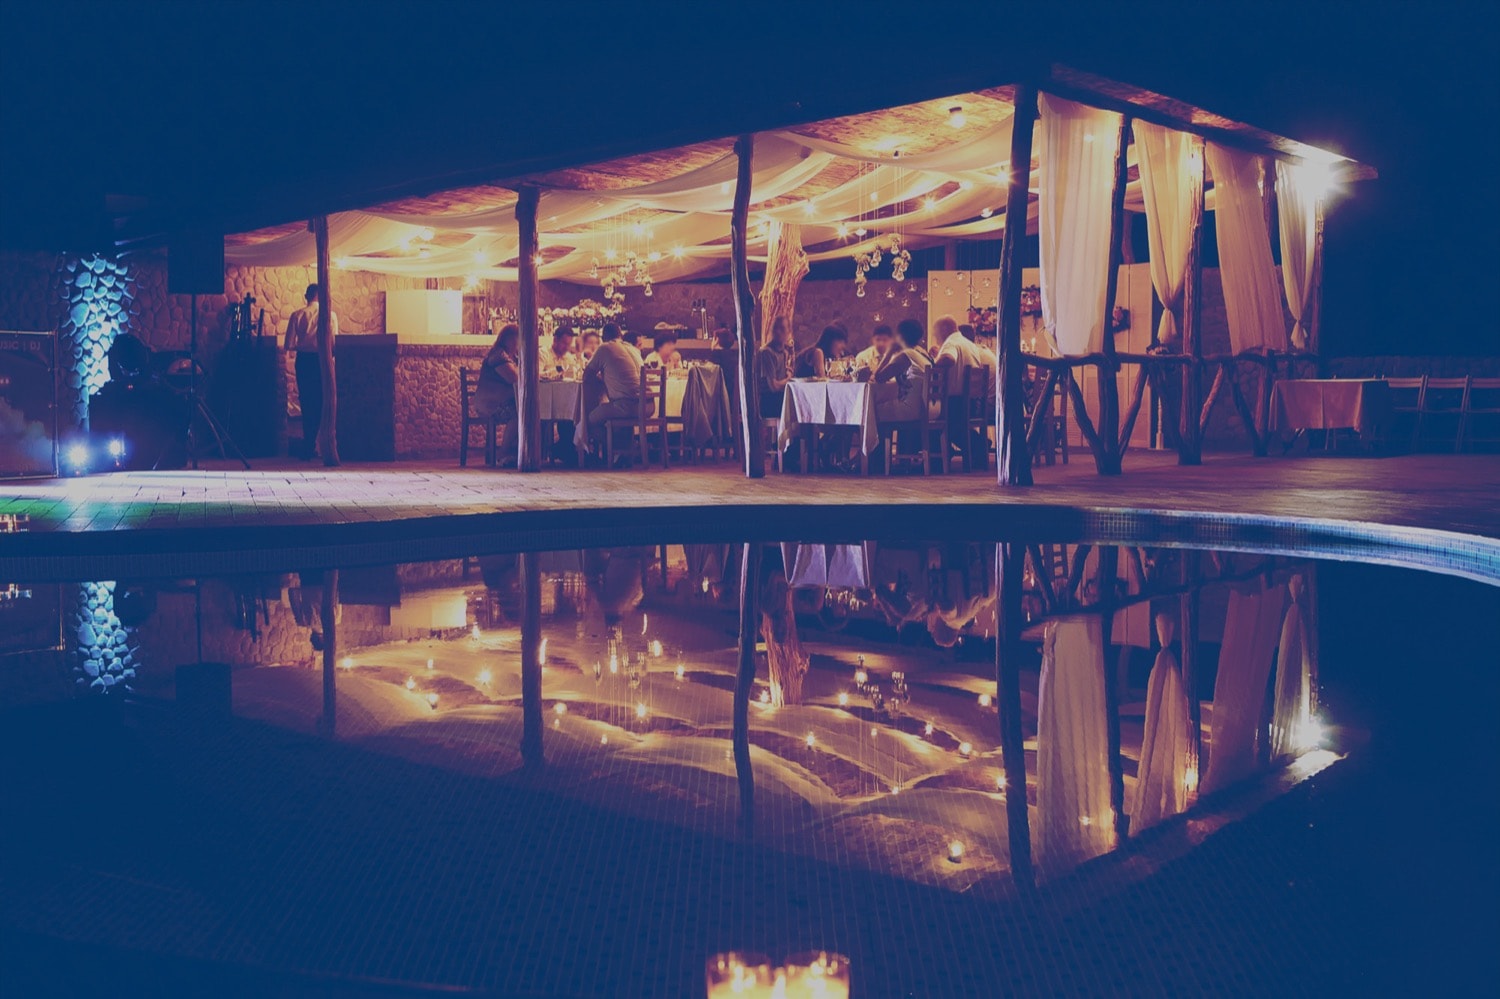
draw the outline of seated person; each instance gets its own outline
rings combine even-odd
[[[650,368],[661,368],[669,372],[684,369],[683,359],[679,351],[677,333],[670,331],[660,331],[655,336],[655,349],[644,359],[644,366]]]
[[[895,341],[894,331],[889,325],[881,324],[872,331],[872,344],[854,356],[854,363],[858,380],[867,382],[874,373],[885,356],[890,352]]]
[[[773,321],[769,342],[758,352],[757,365],[759,379],[760,415],[762,419],[773,419],[779,417],[782,411],[785,389],[792,376],[796,351],[790,327],[784,317],[779,316]]]
[[[899,349],[893,348],[884,358],[872,378],[877,385],[893,385],[893,390],[878,392],[875,399],[877,420],[881,422],[910,422],[924,420],[927,415],[924,391],[926,376],[933,363],[921,345],[925,337],[922,324],[914,319],[904,319],[898,325]]]
[[[583,370],[585,406],[589,406],[588,425],[591,439],[597,447],[603,445],[607,420],[638,416],[639,404],[641,360],[638,352],[622,339],[622,334],[618,324],[610,323],[603,327],[601,345]]]
[[[571,327],[559,326],[552,335],[550,344],[542,346],[540,353],[539,376],[542,381],[569,380],[577,380],[581,372],[581,362],[574,350],[575,332]]]
[[[713,332],[712,340],[717,350],[734,350],[737,345],[737,338],[733,329],[727,326],[720,325]]]
[[[992,398],[995,376],[994,362],[974,342],[973,326],[960,326],[953,317],[944,315],[935,322],[934,331],[940,343],[933,369],[946,375],[947,408],[950,442],[956,450],[967,446],[974,462],[978,463],[987,459],[987,439],[976,430],[965,445],[968,432],[968,416],[964,403],[965,380],[970,369],[981,369],[987,372],[984,386],[985,398]]]
[[[594,329],[586,329],[578,340],[575,348],[579,358],[580,368],[592,359],[602,341],[599,331]]]
[[[519,379],[518,353],[520,332],[516,325],[509,324],[501,329],[494,344],[484,359],[472,403],[474,411],[482,416],[495,419],[501,428],[497,450],[497,467],[514,467],[517,461],[516,447],[518,426],[517,419],[516,386]]]
[[[842,358],[847,350],[847,335],[841,327],[832,324],[823,330],[817,343],[797,354],[793,367],[793,376],[797,378],[828,378],[829,362]]]

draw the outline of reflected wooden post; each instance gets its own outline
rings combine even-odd
[[[747,837],[753,834],[754,820],[754,786],[748,732],[748,709],[756,671],[756,653],[759,619],[756,596],[759,583],[761,550],[758,544],[746,543],[743,548],[740,576],[740,605],[737,679],[734,693],[732,743],[740,796],[740,822],[742,831]]]
[[[1113,642],[1113,625],[1117,603],[1115,595],[1119,565],[1119,547],[1114,545],[1101,545],[1098,550],[1097,571],[1097,586],[1099,610],[1102,616],[1102,632],[1104,643],[1104,686],[1106,713],[1110,798],[1116,845],[1123,841],[1127,833],[1127,820],[1124,808],[1123,759],[1121,746],[1120,695],[1117,672],[1109,662],[1108,650]]]
[[[758,383],[756,364],[759,352],[753,322],[756,299],[750,283],[747,244],[752,177],[753,136],[746,134],[736,139],[734,147],[738,160],[737,177],[731,216],[731,285],[735,306],[737,346],[739,353],[739,386],[745,473],[748,478],[759,478],[765,475],[765,454],[761,442]]]
[[[1024,625],[1022,605],[1024,546],[1000,541],[995,550],[998,590],[998,623],[996,639],[996,675],[1002,760],[1007,785],[1005,797],[1011,874],[1016,888],[1025,894],[1035,887],[1029,828],[1024,740],[1020,694],[1021,633]],[[1036,572],[1040,575],[1043,567],[1037,565]]]
[[[1010,178],[1001,251],[999,285],[995,427],[999,486],[1029,486],[1033,484],[1024,405],[1023,377],[1025,369],[1020,340],[1022,277],[1021,247],[1026,235],[1032,143],[1037,97],[1035,87],[1017,86],[1010,152]],[[1050,405],[1045,396],[1038,406]]]
[[[518,190],[518,200],[515,211],[519,232],[518,280],[519,378],[516,388],[519,437],[516,467],[524,473],[540,470],[542,447],[539,408],[539,373],[540,363],[538,317],[539,282],[537,257],[539,253],[537,222],[539,190],[533,185],[521,185]]]
[[[1120,434],[1120,401],[1118,377],[1120,365],[1116,355],[1113,313],[1118,287],[1118,275],[1121,264],[1121,234],[1126,232],[1124,203],[1127,180],[1127,149],[1131,128],[1131,117],[1122,116],[1118,133],[1111,198],[1110,237],[1103,315],[1102,359],[1098,369],[1099,418],[1097,430],[1101,447],[1096,450],[1096,468],[1103,475],[1117,475],[1121,473],[1124,444]]]
[[[1189,158],[1188,177],[1192,209],[1189,221],[1190,235],[1181,317],[1182,353],[1188,357],[1182,366],[1182,383],[1178,435],[1179,466],[1201,465],[1201,396],[1202,238],[1205,156],[1203,140],[1195,137],[1193,154]]]
[[[335,738],[337,709],[336,700],[337,636],[336,614],[338,602],[339,570],[331,569],[324,572],[321,614],[323,629],[322,678],[323,707],[319,722],[320,734],[327,738]]]
[[[1202,777],[1200,769],[1201,749],[1201,706],[1197,688],[1198,645],[1200,628],[1201,556],[1197,551],[1189,550],[1183,554],[1183,580],[1185,589],[1180,599],[1179,621],[1180,651],[1179,659],[1182,683],[1187,696],[1189,709],[1189,757],[1186,770],[1195,777],[1189,781],[1188,793],[1194,796]]]
[[[528,552],[519,554],[522,606],[521,655],[523,730],[521,751],[524,769],[534,770],[543,766],[543,719],[540,651],[541,637],[541,602],[540,561],[538,553]]]

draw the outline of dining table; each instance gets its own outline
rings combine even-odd
[[[1388,425],[1392,409],[1392,400],[1389,383],[1382,379],[1285,379],[1276,382],[1273,387],[1268,429],[1272,431],[1352,430],[1364,437],[1372,436]]]
[[[688,442],[700,447],[716,440],[727,440],[733,431],[729,399],[722,368],[718,365],[706,362],[697,362],[668,372],[664,385],[665,417],[675,422],[680,420]],[[575,424],[575,444],[583,451],[590,447],[585,395],[580,382],[543,382],[541,395],[544,415],[546,411],[549,386],[560,386],[553,390],[559,408],[555,412],[568,414],[542,418],[572,420]]]
[[[879,439],[875,405],[878,386],[870,382],[838,381],[823,379],[793,379],[787,383],[778,428],[778,443],[784,452],[804,428],[844,426],[856,428],[861,453],[867,457],[878,447]]]

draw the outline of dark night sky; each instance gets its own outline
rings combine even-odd
[[[644,143],[659,147],[784,120],[946,95],[985,82],[1000,82],[1029,60],[1057,61],[1154,89],[1282,134],[1346,152],[1381,171],[1332,209],[1327,241],[1325,339],[1330,352],[1500,352],[1497,128],[1500,124],[1500,5],[1493,2],[1229,3],[876,3],[536,3],[518,13],[503,3],[76,2],[0,0],[0,240],[9,245],[75,246],[104,237],[99,209],[105,193],[139,195],[153,205],[155,228],[210,215],[238,227],[284,221],[321,209],[356,206],[399,183],[473,180],[484,165],[583,161]]]

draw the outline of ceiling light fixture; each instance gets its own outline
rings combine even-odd
[[[955,129],[961,129],[966,123],[966,119],[963,113],[961,106],[951,106],[948,112],[948,124]]]

